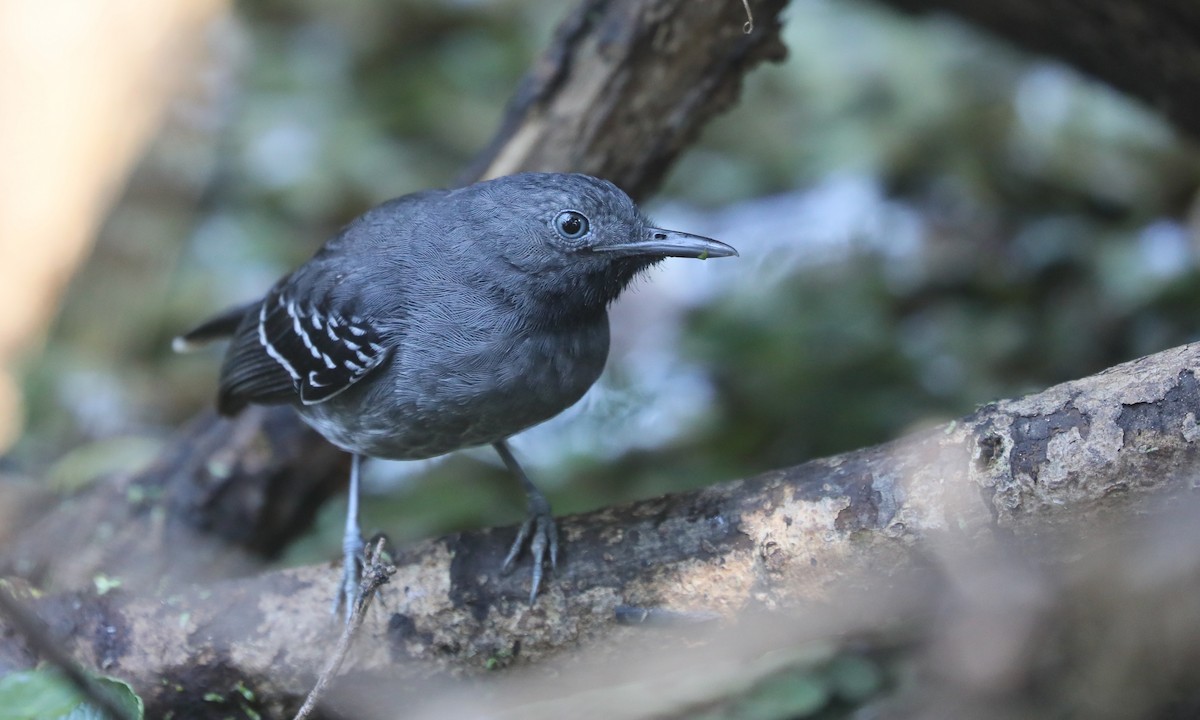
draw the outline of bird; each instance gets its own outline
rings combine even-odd
[[[509,446],[510,437],[558,414],[578,401],[600,376],[609,355],[609,307],[636,276],[667,257],[706,259],[739,255],[733,247],[713,239],[653,226],[627,194],[609,181],[578,173],[519,173],[450,189],[418,191],[377,205],[347,224],[306,262],[279,280],[264,296],[221,313],[174,339],[174,348],[182,353],[221,339],[230,339],[219,375],[216,404],[219,413],[232,417],[249,405],[292,405],[302,420],[351,457],[341,583],[334,597],[334,612],[344,607],[347,621],[359,597],[363,544],[358,518],[361,465],[364,458],[427,459],[470,447],[491,445],[526,494],[527,513],[501,566],[508,572],[528,545],[532,561],[529,602],[536,602],[546,563],[557,568],[559,543],[550,505],[522,468]]]

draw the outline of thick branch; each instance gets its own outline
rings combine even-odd
[[[756,31],[743,34],[744,12],[739,2],[680,0],[585,0],[559,28],[551,46],[522,82],[492,145],[474,162],[469,178],[498,176],[525,170],[585,172],[612,180],[637,199],[651,193],[679,153],[691,142],[707,121],[736,102],[744,74],[764,60],[781,61],[787,53],[778,36],[779,16],[787,0],[764,0],[755,3]]]
[[[64,501],[5,546],[0,574],[24,576],[47,588],[90,587],[97,572],[115,576],[133,587],[160,588],[162,579],[171,576],[193,582],[244,573],[260,564],[256,557],[271,557],[310,523],[321,503],[344,485],[348,458],[298,421],[289,408],[253,408],[231,423],[207,411],[179,432],[155,463],[140,473],[98,479],[89,490]]]
[[[568,550],[559,575],[531,610],[523,577],[494,575],[512,530],[463,533],[415,545],[398,555],[399,572],[370,616],[347,669],[415,680],[449,672],[481,672],[494,661],[534,663],[582,646],[592,659],[645,630],[626,626],[632,605],[666,618],[731,617],[750,608],[776,609],[829,600],[831,589],[859,576],[879,589],[911,570],[914,559],[942,540],[966,547],[984,546],[999,535],[1019,541],[1038,538],[1040,554],[1047,529],[1090,527],[1101,515],[1134,515],[1191,486],[1200,469],[1200,385],[1193,370],[1200,365],[1200,343],[1146,357],[1024,398],[993,403],[966,417],[893,442],[706,489],[564,519],[561,526]],[[338,629],[328,616],[328,598],[340,575],[335,567],[323,566],[282,571],[238,582],[227,582],[164,600],[115,595],[86,599],[52,596],[37,607],[82,662],[131,679],[154,708],[179,707],[184,695],[249,684],[259,697],[288,705],[303,695]],[[0,632],[0,658],[27,663],[30,654],[10,632]]]

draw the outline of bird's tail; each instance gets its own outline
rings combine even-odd
[[[212,342],[232,336],[238,328],[247,314],[256,310],[261,301],[256,300],[247,304],[231,308],[211,318],[189,331],[174,338],[172,344],[172,349],[178,353],[190,352],[200,348]]]

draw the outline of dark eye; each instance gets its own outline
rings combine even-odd
[[[579,239],[589,232],[589,222],[586,216],[576,211],[567,210],[560,213],[556,216],[554,223],[556,230],[563,238],[571,240]]]

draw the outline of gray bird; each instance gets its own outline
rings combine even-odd
[[[738,255],[734,248],[711,239],[653,227],[628,196],[610,182],[579,174],[525,173],[453,189],[419,192],[385,202],[352,221],[303,265],[277,282],[265,297],[218,315],[174,341],[180,351],[220,338],[232,337],[221,371],[217,404],[220,413],[231,416],[250,404],[292,404],[311,427],[352,456],[342,585],[334,602],[350,612],[357,598],[363,544],[357,520],[361,458],[420,459],[490,443],[524,488],[529,511],[502,565],[508,571],[528,541],[533,562],[530,603],[536,599],[547,555],[552,569],[557,563],[557,534],[548,502],[527,477],[508,447],[508,437],[554,416],[575,403],[601,374],[609,351],[608,307],[639,272],[667,257],[707,258]]]

